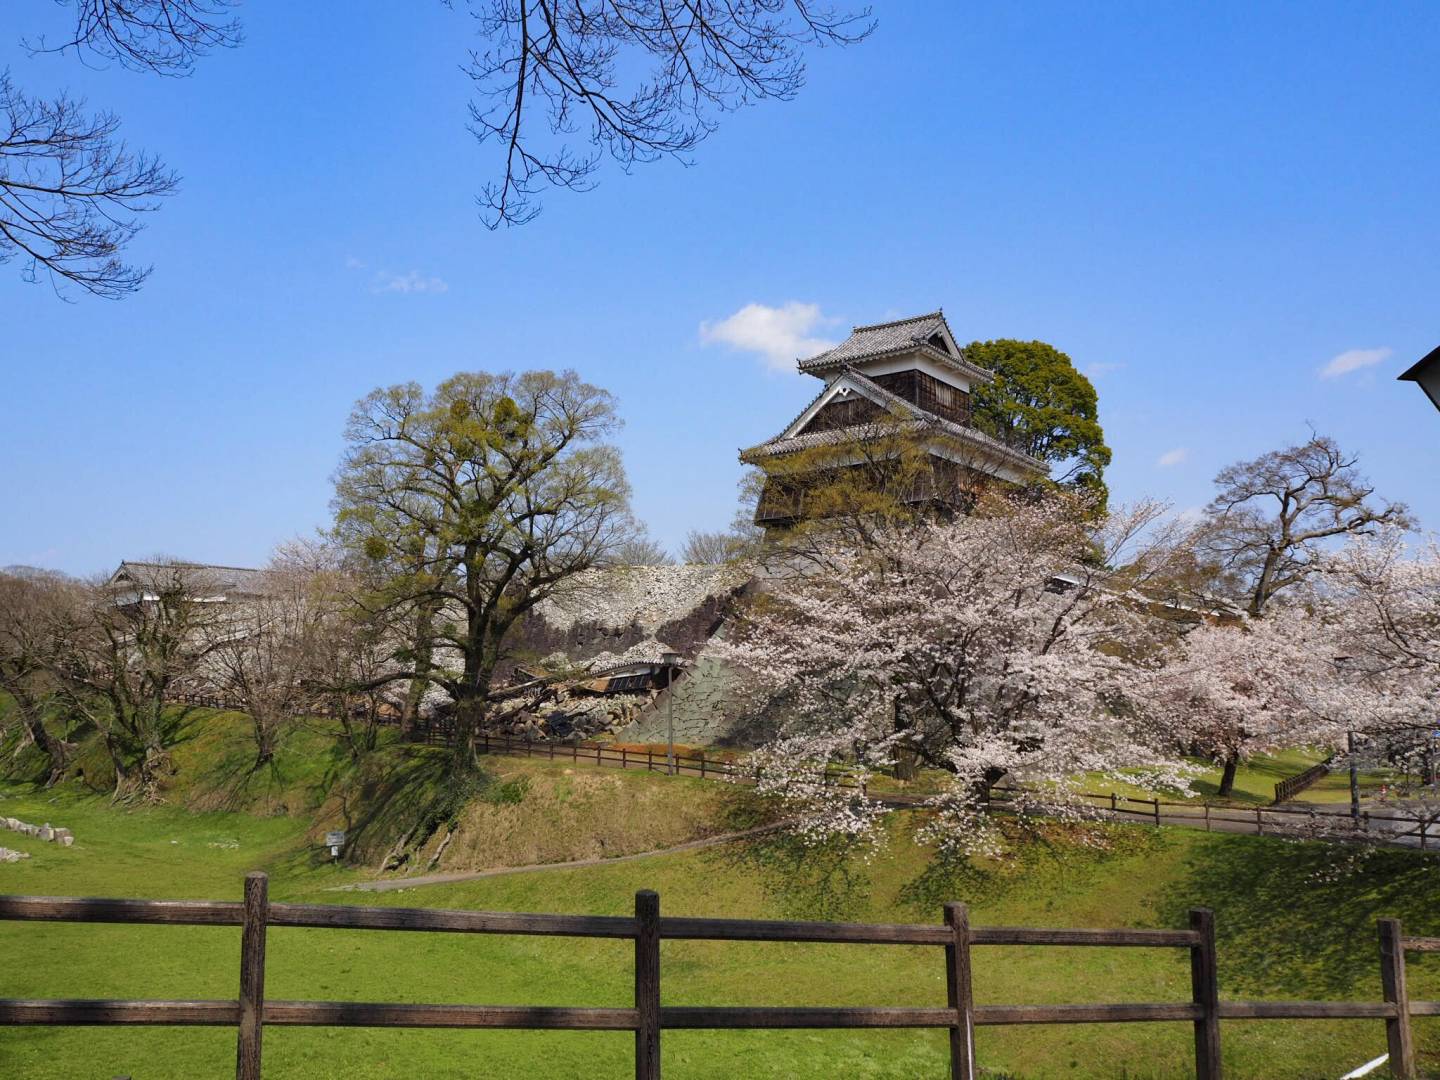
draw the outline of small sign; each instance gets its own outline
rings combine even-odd
[[[328,831],[325,837],[325,845],[332,848],[344,846],[345,841],[345,831]]]

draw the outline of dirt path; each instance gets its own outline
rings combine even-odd
[[[419,875],[412,877],[360,882],[334,888],[328,891],[363,891],[384,892],[423,886],[455,883],[514,874],[554,870],[585,868],[616,864],[706,848],[776,831],[789,823],[782,822],[690,841],[671,847],[619,856],[595,858],[512,867],[492,868],[480,871]]]

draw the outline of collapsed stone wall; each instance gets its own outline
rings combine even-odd
[[[693,657],[721,625],[728,606],[750,579],[750,570],[742,566],[689,566],[609,567],[581,574],[560,593],[537,606],[516,628],[515,657],[500,674],[506,678],[518,663],[544,663],[548,657],[592,669],[627,661],[659,661],[659,652],[670,650]]]
[[[53,827],[47,822],[42,825],[29,824],[13,817],[0,817],[0,827],[45,841],[59,843],[67,847],[72,845],[74,841],[73,836],[68,828]]]

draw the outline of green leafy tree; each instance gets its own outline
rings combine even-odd
[[[348,447],[336,477],[337,534],[354,552],[384,569],[375,602],[389,614],[408,611],[426,614],[412,623],[419,637],[396,651],[397,668],[385,678],[418,680],[441,687],[455,700],[457,775],[473,771],[476,740],[496,706],[492,678],[510,648],[509,631],[521,617],[573,575],[599,564],[635,532],[628,506],[629,491],[617,450],[604,440],[619,425],[612,396],[569,372],[532,371],[521,374],[459,373],[428,394],[414,382],[376,390],[356,405],[347,428]]]
[[[1091,382],[1076,369],[1070,357],[1045,342],[999,339],[972,343],[963,350],[970,361],[995,373],[995,381],[975,388],[972,402],[976,425],[1015,448],[1056,466],[1051,479],[1060,485],[1087,492],[1104,502],[1108,493],[1102,476],[1112,457],[1098,418],[1097,394]]]

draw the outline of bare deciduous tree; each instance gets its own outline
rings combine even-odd
[[[163,778],[172,771],[171,750],[186,726],[191,708],[179,699],[198,688],[198,671],[219,606],[211,601],[216,590],[192,564],[160,562],[131,565],[132,583],[123,593],[105,585],[92,585],[58,630],[63,639],[56,674],[64,681],[69,705],[96,727],[114,768],[114,796],[157,799]]]
[[[65,776],[71,746],[47,726],[46,719],[59,697],[61,688],[54,676],[62,637],[57,633],[57,616],[71,598],[73,584],[57,576],[41,573],[6,573],[0,573],[0,690],[11,697],[15,716],[29,741],[45,756],[48,763],[46,786],[52,785]]]
[[[620,4],[601,0],[467,0],[489,46],[473,54],[467,70],[480,97],[472,106],[472,131],[482,143],[493,142],[504,148],[503,178],[486,186],[480,197],[489,227],[525,223],[539,212],[532,198],[547,187],[587,190],[604,153],[626,168],[667,156],[684,157],[715,128],[714,115],[760,99],[792,99],[804,83],[803,51],[808,47],[852,44],[865,38],[873,27],[869,9],[851,12],[823,7],[808,0],[636,0]],[[576,150],[574,136],[583,128],[586,147]],[[641,71],[629,88],[622,88],[622,78]]]
[[[671,565],[675,561],[661,544],[640,530],[635,535],[617,545],[607,561],[614,565],[645,566]]]
[[[1331,438],[1313,434],[1307,442],[1226,467],[1214,479],[1220,489],[1208,507],[1201,545],[1225,572],[1237,574],[1247,590],[1249,614],[1259,616],[1277,593],[1302,581],[1320,569],[1323,543],[1334,538],[1370,534],[1383,525],[1409,526],[1406,505],[1374,499],[1374,488],[1357,469],[1358,457],[1344,453]]]
[[[206,626],[204,674],[223,700],[239,705],[250,720],[256,750],[255,769],[272,761],[287,728],[314,704],[315,692],[313,676],[325,606],[315,591],[316,579],[304,568],[279,560],[271,563],[263,577],[258,594],[231,606]]]

